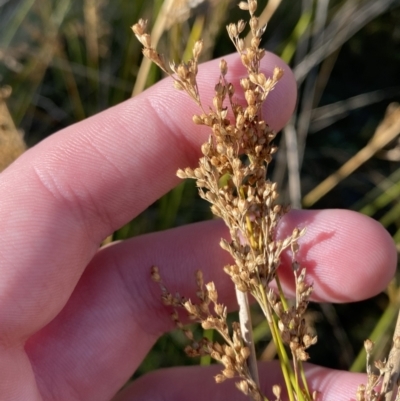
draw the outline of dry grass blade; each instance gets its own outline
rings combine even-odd
[[[339,182],[347,177],[355,170],[369,159],[377,152],[398,136],[400,132],[400,106],[397,104],[391,104],[388,108],[384,119],[377,128],[373,136],[366,146],[361,150],[333,174],[327,178],[303,198],[303,205],[306,207],[310,207],[337,185]]]
[[[348,116],[351,111],[365,107],[385,100],[392,97],[400,95],[400,86],[385,88],[361,94],[339,101],[332,103],[313,109],[312,112],[310,128],[309,127],[310,133],[314,133],[330,125],[339,120]]]
[[[303,89],[299,116],[297,122],[298,151],[299,167],[300,167],[302,163],[306,140],[312,116],[313,109],[318,103],[321,96],[321,86],[319,80],[319,75],[318,68],[316,67],[310,71],[305,80]],[[318,0],[316,6],[315,17],[313,23],[310,41],[310,50],[311,52],[318,48],[324,40],[325,34],[325,30],[328,13],[329,0]]]
[[[300,173],[299,158],[297,137],[293,121],[290,121],[288,125],[284,129],[285,140],[286,148],[287,162],[288,172],[289,190],[290,202],[292,207],[297,209],[301,209],[301,190]]]
[[[26,146],[24,142],[22,133],[18,131],[15,126],[6,104],[6,100],[11,94],[11,87],[4,87],[0,89],[0,171],[2,171],[26,150]]]
[[[398,6],[398,0],[382,0],[378,2],[375,0],[370,0],[359,6],[359,0],[348,0],[341,8],[326,30],[326,37],[323,44],[308,55],[293,69],[298,83],[302,82],[313,67],[317,65],[325,58],[336,50],[352,36],[364,26],[378,16],[386,11],[392,6]]]
[[[192,7],[196,5],[196,2],[190,2],[187,0],[165,0],[158,15],[151,32],[152,44],[153,48],[156,48],[165,30],[175,23],[187,18],[187,15]],[[135,83],[132,93],[132,97],[142,92],[144,88],[145,88],[151,65],[151,61],[145,57],[142,61]]]

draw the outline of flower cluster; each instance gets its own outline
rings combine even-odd
[[[400,391],[399,384],[400,372],[399,368],[400,356],[400,337],[398,334],[398,320],[396,327],[392,347],[389,353],[387,360],[378,360],[373,363],[375,370],[371,365],[370,361],[374,348],[375,343],[368,339],[364,343],[364,347],[367,356],[366,361],[366,369],[368,377],[367,384],[363,384],[359,385],[356,394],[356,400],[359,401],[382,401],[380,400],[391,401],[394,397],[395,401],[400,400]]]
[[[277,222],[290,210],[277,202],[278,198],[277,184],[267,179],[267,169],[277,148],[273,142],[276,134],[262,117],[262,105],[284,73],[276,66],[271,77],[266,77],[260,70],[260,63],[266,51],[259,47],[265,27],[260,27],[255,12],[257,8],[257,0],[249,0],[238,5],[250,13],[249,25],[252,38],[248,47],[240,36],[247,25],[243,20],[226,28],[248,74],[239,83],[244,94],[245,105],[235,101],[235,87],[227,80],[228,64],[222,59],[219,66],[220,74],[212,101],[213,107],[203,108],[197,85],[198,61],[203,45],[199,40],[193,47],[193,59],[178,65],[171,63],[168,68],[163,58],[151,45],[151,38],[146,32],[146,22],[141,20],[131,28],[144,47],[143,53],[172,78],[177,89],[186,91],[201,109],[201,113],[193,116],[193,123],[209,127],[211,134],[201,148],[202,154],[197,168],[180,169],[176,174],[183,179],[195,179],[201,197],[210,203],[213,214],[223,219],[229,229],[231,241],[221,240],[221,247],[233,257],[233,263],[223,268],[233,281],[239,300],[251,294],[258,302],[268,322],[279,356],[289,399],[302,401],[314,399],[316,394],[311,394],[305,381],[301,363],[308,359],[307,348],[316,342],[316,337],[309,333],[304,316],[312,289],[306,280],[306,270],[297,264],[298,241],[306,229],[295,228],[289,236],[281,240],[276,239]],[[217,291],[213,283],[204,285],[201,273],[196,274],[199,303],[195,304],[179,296],[172,296],[162,282],[158,269],[153,267],[152,276],[162,287],[164,303],[175,308],[184,307],[192,319],[200,322],[205,329],[213,328],[219,332],[225,341],[224,346],[204,339],[197,342],[190,331],[183,329],[193,344],[185,350],[192,356],[209,355],[224,365],[224,370],[215,378],[218,383],[228,378],[239,377],[238,388],[255,400],[264,400],[251,360],[254,356],[252,339],[245,335],[246,322],[235,323],[230,332],[226,320],[226,308],[217,302]],[[288,249],[292,254],[292,265],[296,289],[296,299],[293,305],[288,303],[281,288],[277,271],[281,263],[281,254]],[[274,386],[273,393],[278,401],[281,396],[280,386]],[[176,312],[172,315],[177,325],[183,328]],[[291,352],[293,363],[289,363],[285,344]],[[271,289],[271,282],[276,282],[278,289],[277,293]]]

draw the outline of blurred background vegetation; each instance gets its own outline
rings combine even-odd
[[[380,221],[389,231],[400,249],[400,108],[395,102],[400,100],[400,0],[260,0],[258,9],[261,21],[269,25],[262,45],[281,56],[294,70],[299,85],[299,97],[296,111],[291,121],[278,138],[281,149],[271,171],[281,190],[283,201],[295,207],[320,208],[346,208],[360,211]],[[234,51],[225,30],[227,24],[247,17],[238,9],[236,0],[84,0],[80,2],[69,0],[0,0],[0,88],[0,154],[3,167],[24,150],[22,135],[29,148],[56,131],[127,99],[162,78],[160,71],[142,61],[140,46],[129,27],[141,17],[148,19],[160,52],[177,61],[180,55],[187,55],[193,42],[201,37],[205,40],[204,59],[217,57]],[[377,341],[377,358],[388,349],[400,302],[398,285],[395,279],[387,291],[368,301],[347,305],[312,305],[309,316],[318,333],[319,342],[311,351],[312,361],[329,367],[364,370],[363,353],[356,359],[367,336]],[[115,233],[114,240],[211,218],[208,206],[198,199],[196,189],[191,182],[185,182],[165,196],[141,215]],[[137,376],[155,368],[199,361],[187,360],[182,351],[185,341],[179,332],[161,338],[136,374]],[[274,357],[267,330],[254,310],[259,354],[264,360]]]

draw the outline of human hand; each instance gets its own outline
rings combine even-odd
[[[215,282],[222,301],[233,307],[235,302],[230,283],[222,269],[229,256],[217,244],[226,231],[220,221],[212,221],[147,235],[116,243],[99,250],[102,240],[142,211],[178,183],[175,173],[179,167],[194,166],[200,154],[200,146],[209,135],[206,128],[192,125],[191,116],[198,111],[185,94],[174,90],[170,80],[165,80],[137,97],[59,132],[28,151],[0,175],[0,242],[0,400],[43,401],[110,400],[132,374],[159,336],[174,327],[160,300],[159,288],[150,281],[150,265],[159,264],[168,287],[191,296],[195,293],[193,271],[201,267],[206,278]],[[314,282],[314,299],[329,302],[348,302],[370,297],[383,289],[394,274],[396,254],[392,239],[378,223],[357,213],[341,210],[293,211],[284,217],[277,235],[289,234],[294,226],[307,226],[307,233],[300,241],[298,260],[307,270],[309,279]],[[214,384],[215,368],[181,368],[153,372],[139,379],[115,397],[114,401],[166,399],[170,400],[245,399],[230,383]],[[280,129],[289,118],[295,104],[295,82],[287,66],[269,53],[262,64],[267,77],[276,64],[283,66],[286,73],[265,103],[265,118],[273,128]],[[322,392],[322,400],[347,400],[354,396],[357,385],[365,381],[363,376],[311,366],[308,370],[311,388]],[[203,101],[212,97],[215,78],[219,73],[217,61],[201,66],[198,80]],[[279,381],[279,369],[272,363],[261,365],[261,380],[266,393]],[[229,79],[235,82],[244,73],[237,56],[228,56]],[[282,277],[290,295],[290,263],[284,263]]]

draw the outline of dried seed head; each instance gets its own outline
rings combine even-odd
[[[249,386],[247,382],[248,381],[243,380],[238,383],[236,383],[236,385],[240,391],[241,391],[246,395],[250,394],[249,393]]]
[[[257,1],[255,0],[248,0],[249,9],[250,15],[253,15],[255,12],[257,8]]]
[[[214,328],[215,326],[213,322],[208,320],[206,320],[201,323],[202,328],[206,330]]]
[[[227,28],[228,33],[231,37],[236,38],[238,34],[238,31],[236,25],[233,23],[232,23],[228,25]]]
[[[134,24],[131,28],[136,36],[140,36],[144,34],[146,30],[147,24],[147,20],[141,19],[137,22],[139,23]]]
[[[140,38],[139,38],[144,47],[149,48],[151,48],[151,38],[149,34],[145,33],[146,34],[140,35]]]
[[[242,1],[238,4],[238,6],[239,8],[244,11],[248,11],[249,9],[249,7],[248,2]]]
[[[368,339],[364,341],[364,347],[365,349],[367,354],[371,354],[371,353],[373,350],[375,344],[374,343],[374,342],[369,339]]]
[[[275,67],[273,73],[273,80],[276,81],[280,80],[282,77],[284,73],[283,69],[279,68],[280,67]]]
[[[374,362],[374,366],[379,370],[381,374],[384,374],[387,369],[386,363],[380,360]]]
[[[203,154],[203,155],[208,156],[210,154],[211,148],[211,144],[209,143],[205,143],[201,146],[201,150]]]
[[[179,178],[184,179],[188,178],[187,174],[181,169],[179,169],[176,174]]]
[[[248,347],[245,347],[241,348],[240,352],[243,358],[246,359],[250,356],[250,349]]]
[[[223,376],[225,376],[227,378],[233,378],[235,375],[235,371],[232,369],[224,369],[222,372]]]
[[[223,374],[219,374],[214,377],[214,378],[216,382],[217,383],[221,383],[225,381],[226,379],[226,378]]]
[[[222,75],[225,76],[228,70],[227,62],[223,59],[222,58],[219,64],[219,68]]]
[[[258,18],[254,17],[252,17],[249,22],[250,27],[254,33],[257,30],[258,26]]]
[[[314,336],[314,337],[308,334],[305,334],[303,337],[303,343],[306,348],[311,347],[309,346],[313,345],[317,343],[317,336]]]
[[[149,59],[161,68],[163,71],[168,73],[167,69],[166,68],[165,63],[161,55],[158,54],[154,49],[145,47],[143,49],[143,54],[145,57]]]
[[[195,42],[193,49],[193,57],[196,61],[197,60],[203,48],[203,41],[201,40],[199,40]]]
[[[151,271],[151,277],[153,281],[159,283],[161,282],[161,278],[159,272],[159,270],[157,266],[152,266]]]
[[[193,121],[196,125],[200,125],[204,123],[203,122],[202,118],[198,115],[193,115],[192,119]]]
[[[248,104],[250,105],[254,105],[256,102],[256,96],[254,92],[255,91],[249,90],[248,89],[245,93],[245,98]]]
[[[359,385],[356,392],[356,401],[365,401],[365,389],[366,391],[365,385]]]
[[[182,82],[178,81],[179,80],[174,80],[174,83],[173,84],[175,89],[180,90],[185,90],[185,87]]]
[[[190,167],[186,167],[184,173],[185,171],[186,176],[189,178],[193,178],[195,177],[194,174],[193,168],[192,170]]]
[[[281,398],[281,387],[279,385],[275,384],[274,386],[273,384],[272,391],[277,400],[280,400]]]
[[[242,20],[241,19],[238,23],[238,25],[237,25],[239,33],[243,32],[243,30],[244,30],[246,26],[246,22]]]
[[[237,43],[238,48],[240,52],[243,52],[245,48],[245,43],[243,39],[239,39]]]
[[[186,64],[180,63],[176,69],[176,72],[180,79],[185,80],[188,78],[189,70]]]

